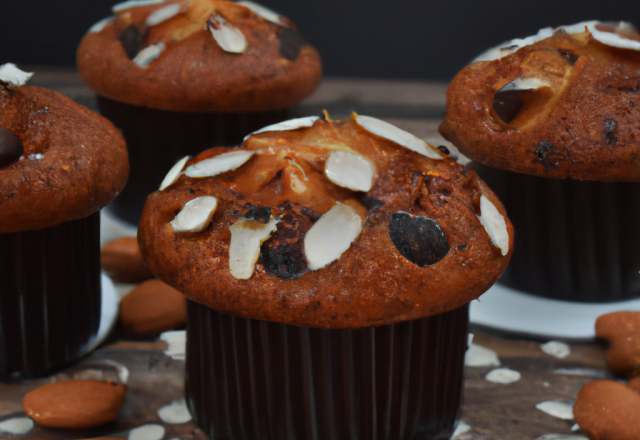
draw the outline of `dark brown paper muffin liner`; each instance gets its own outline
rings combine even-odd
[[[109,119],[123,134],[126,141],[129,154],[130,172],[128,183],[122,192],[107,208],[109,212],[134,225],[138,224],[147,195],[157,190],[160,184],[172,166],[180,159],[187,155],[195,155],[206,149],[218,146],[233,146],[241,143],[246,135],[263,127],[288,119],[288,109],[251,113],[230,113],[226,114],[179,112],[154,109],[122,103],[98,95],[98,104],[101,114]]]
[[[566,180],[554,179],[499,170],[474,163],[471,166],[498,196],[506,208],[515,230],[514,252],[511,260],[499,283],[530,294],[561,300],[598,303],[621,301],[640,297],[640,183],[631,183]]]
[[[356,439],[405,440],[450,439],[461,408],[464,357],[467,346],[468,306],[436,316],[398,324],[362,329],[316,329],[241,318],[218,312],[188,300],[186,380],[187,401],[196,423],[212,440],[250,439],[271,440],[352,440]]]
[[[100,213],[96,212],[88,217],[41,230],[0,234],[0,329],[0,380],[41,376],[49,374],[81,356],[89,343],[98,333],[101,315],[101,295],[99,249]]]

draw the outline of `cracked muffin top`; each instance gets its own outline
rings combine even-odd
[[[192,299],[219,311],[250,318],[290,324],[329,328],[354,328],[375,326],[422,318],[451,310],[479,297],[496,281],[508,263],[513,248],[513,229],[499,200],[475,174],[422,140],[390,124],[371,117],[354,115],[350,120],[338,121],[314,117],[296,119],[270,126],[248,136],[239,148],[212,148],[193,158],[185,157],[170,170],[159,190],[148,197],[139,227],[138,238],[142,252],[154,273]]]
[[[530,37],[512,40],[484,53],[455,77],[447,91],[447,111],[439,131],[467,156],[476,161],[495,168],[548,177],[611,181],[640,181],[640,97],[640,36],[634,27],[627,23],[604,23],[593,21],[553,29],[547,28]]]
[[[11,64],[0,65],[0,233],[42,229],[85,217],[97,211],[114,199],[125,185],[128,175],[128,157],[125,143],[119,132],[109,121],[65,96],[47,89],[24,85],[29,76]]]
[[[321,77],[321,63],[318,53],[301,36],[291,21],[253,2],[243,1],[237,3],[224,0],[141,0],[122,3],[113,7],[114,16],[95,24],[81,42],[76,55],[79,73],[87,84],[100,95],[125,103],[164,110],[203,112],[252,112],[282,109],[298,103],[313,92]]]

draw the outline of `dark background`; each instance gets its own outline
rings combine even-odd
[[[638,0],[584,1],[460,0],[430,1],[406,0],[324,0],[317,1],[283,0],[263,0],[263,4],[292,19],[309,42],[319,50],[325,65],[325,76],[336,76],[448,80],[479,52],[503,41],[536,33],[539,28],[595,19],[607,21],[624,20],[640,25],[640,4]],[[77,44],[88,28],[96,21],[111,14],[110,7],[118,0],[0,0],[0,63],[9,62],[31,65],[73,65]]]

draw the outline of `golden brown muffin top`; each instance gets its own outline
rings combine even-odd
[[[640,89],[640,34],[627,23],[586,22],[553,30],[549,28],[532,37],[510,41],[481,55],[477,61],[460,72],[453,80],[447,92],[447,109],[445,119],[440,128],[441,133],[470,158],[491,167],[547,177],[613,181],[640,181],[640,100],[637,94]]]
[[[239,149],[215,148],[179,162],[169,173],[159,190],[148,197],[137,234],[143,254],[155,274],[193,300],[220,311],[249,318],[299,325],[332,328],[355,328],[388,324],[429,316],[457,308],[480,296],[494,283],[505,268],[512,252],[513,230],[498,199],[475,174],[420,139],[385,122],[365,116],[355,116],[344,122],[305,117],[268,127],[247,137]]]
[[[51,90],[23,85],[14,85],[0,79],[0,233],[42,229],[85,217],[97,211],[115,198],[125,185],[128,174],[128,157],[125,143],[119,132],[109,121],[65,96]]]
[[[125,103],[164,110],[203,112],[249,112],[282,109],[298,103],[314,90],[321,76],[321,62],[318,54],[300,35],[291,21],[251,2],[234,2],[223,0],[180,0],[162,1],[149,0],[128,2],[114,6],[115,16],[94,25],[83,39],[77,53],[78,69],[85,82],[100,95]]]

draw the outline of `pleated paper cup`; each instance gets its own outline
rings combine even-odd
[[[473,163],[469,166],[494,190],[506,208],[515,230],[514,252],[511,260],[499,283],[526,293],[561,300],[596,303],[622,301],[640,297],[640,183],[607,182],[554,179],[499,170]]]
[[[100,229],[100,213],[96,212],[88,217],[41,230],[0,234],[0,329],[0,381],[12,379],[43,376],[63,367],[81,356],[98,332],[101,316],[101,289],[99,239]]]
[[[391,325],[359,329],[317,329],[235,317],[188,301],[186,388],[188,405],[198,426],[212,439],[310,440],[315,439],[351,440],[356,439],[404,440],[415,439],[450,439],[461,409],[464,357],[467,346],[468,306],[427,318]]]

